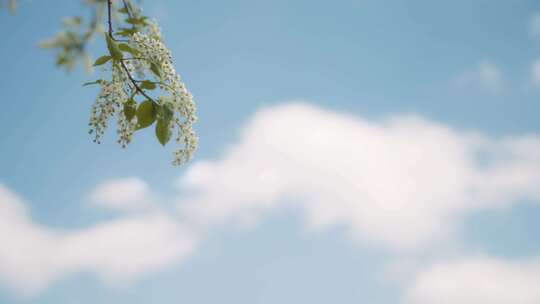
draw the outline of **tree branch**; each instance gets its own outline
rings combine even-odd
[[[120,59],[120,63],[126,74],[130,80],[135,89],[145,97],[153,102],[155,102],[155,100],[144,92],[144,90],[138,86],[135,79],[132,76],[124,62]],[[113,36],[112,20],[111,16],[112,6],[112,0],[107,0],[108,16],[108,24],[109,28],[108,30],[108,34],[112,40],[115,40]],[[125,0],[123,0],[124,5],[127,5],[126,4]]]
[[[124,7],[126,10],[129,17],[129,18],[133,18],[133,15],[131,11],[131,6],[129,5],[128,4],[126,0],[122,0]]]
[[[111,15],[112,5],[112,0],[107,0],[108,14],[108,31],[109,35],[113,40],[113,36],[112,19]]]

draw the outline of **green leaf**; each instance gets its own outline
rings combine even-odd
[[[61,65],[66,64],[66,63],[68,60],[65,54],[59,54],[57,57],[56,61],[56,65],[60,66]]]
[[[158,109],[158,113],[159,119],[169,120],[169,121],[173,119],[174,113],[170,106],[169,106],[166,104],[161,104]],[[164,96],[163,98],[165,98]]]
[[[147,127],[154,123],[156,119],[156,107],[155,103],[149,100],[146,100],[139,105],[136,112],[137,119],[137,123],[136,130],[142,129]]]
[[[134,56],[138,56],[139,54],[140,53],[136,50],[132,48],[128,45],[124,43],[122,43],[118,45],[120,50],[126,52],[127,52]]]
[[[155,130],[155,134],[159,142],[164,146],[165,146],[170,139],[171,137],[171,131],[169,127],[170,125],[170,121],[167,121],[161,119],[157,121]]]
[[[137,104],[131,97],[124,105],[124,114],[127,120],[131,121],[132,118],[136,115],[137,111]]]
[[[128,14],[128,11],[126,7],[123,7],[119,9],[118,10],[119,13]]]
[[[156,88],[156,84],[150,81],[146,80],[144,80],[140,85],[141,88],[144,89],[152,90]]]
[[[130,28],[132,29],[126,28],[121,28],[120,30],[115,33],[120,36],[127,37],[137,32],[138,30],[135,28]]]
[[[104,64],[109,61],[109,60],[113,58],[112,57],[107,55],[99,57],[96,61],[95,60],[94,66],[99,66]]]
[[[111,38],[109,34],[106,33],[105,35],[108,49],[113,59],[119,61],[123,59],[123,55],[119,48],[117,43]]]
[[[126,18],[128,19],[123,20],[127,23],[135,25],[139,25],[144,24],[144,20],[143,20],[136,18]]]
[[[67,17],[62,19],[62,23],[66,26],[79,26],[81,23],[82,22],[82,18],[80,17]]]
[[[170,106],[166,104],[159,104],[157,110],[157,121],[155,130],[155,134],[158,140],[163,146],[167,144],[171,137],[172,133],[170,128],[174,114]]]
[[[82,85],[84,86],[92,85],[96,84],[100,84],[103,80],[102,79],[98,79],[98,80],[91,82],[87,82]]]
[[[10,13],[10,14],[14,14],[16,10],[17,6],[17,4],[16,0],[9,0],[8,5],[8,9]]]
[[[150,66],[151,70],[157,77],[161,79],[161,71],[159,67],[153,62],[151,62]]]

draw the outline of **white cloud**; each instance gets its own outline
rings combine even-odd
[[[520,261],[509,261],[486,257],[474,257],[442,262],[431,266],[419,272],[406,296],[408,304],[476,304],[480,303],[501,304],[511,304],[515,303],[526,304],[535,304],[540,303],[540,259],[531,259]]]
[[[238,141],[233,145],[217,161],[201,161],[193,164],[179,182],[184,192],[180,197],[180,210],[186,221],[205,227],[228,223],[254,223],[268,212],[285,208],[297,210],[311,229],[329,229],[344,226],[352,238],[397,250],[416,250],[435,241],[447,241],[453,237],[461,214],[476,209],[505,207],[524,199],[540,199],[540,139],[536,137],[493,139],[480,134],[459,131],[415,116],[401,115],[378,121],[371,121],[349,115],[336,113],[299,102],[265,109],[256,114],[243,131]]]
[[[460,87],[472,87],[484,89],[492,92],[497,93],[501,92],[504,88],[504,77],[502,72],[499,67],[495,64],[491,62],[485,60],[478,63],[475,67],[464,72],[456,78],[455,83]]]
[[[114,179],[106,181],[97,187],[90,195],[90,200],[93,205],[109,209],[122,211],[143,209],[152,206],[152,197],[147,183],[140,179],[135,177],[129,177],[131,178]]]
[[[150,213],[142,215],[134,215],[104,222],[85,229],[73,231],[57,231],[35,223],[31,220],[21,200],[7,188],[0,184],[0,282],[12,288],[22,295],[32,295],[44,289],[56,280],[76,272],[93,272],[108,283],[115,284],[126,282],[148,273],[162,269],[166,266],[179,262],[191,253],[197,245],[196,237],[170,217],[160,213]]]
[[[313,231],[343,227],[354,240],[389,249],[394,253],[408,252],[412,256],[431,245],[459,238],[456,232],[462,215],[472,210],[509,207],[523,199],[540,200],[540,137],[524,136],[495,139],[478,133],[462,131],[412,115],[397,115],[381,120],[368,120],[360,117],[338,113],[301,103],[290,103],[264,109],[254,115],[235,142],[217,160],[194,162],[178,182],[183,191],[178,194],[180,225],[177,218],[158,210],[160,199],[154,196],[145,182],[136,178],[107,181],[90,194],[93,204],[117,210],[135,210],[118,218],[74,231],[58,231],[32,221],[19,198],[0,183],[0,282],[24,294],[33,294],[42,290],[55,281],[73,273],[90,272],[113,284],[124,282],[180,262],[193,253],[206,230],[228,224],[255,224],[270,212],[292,209],[304,219],[307,227]],[[152,201],[157,208],[139,208]],[[408,273],[408,266],[393,272]]]

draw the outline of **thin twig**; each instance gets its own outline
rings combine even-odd
[[[119,60],[121,65],[125,71],[128,77],[136,90],[148,99],[154,102],[155,102],[153,98],[146,94],[143,89],[138,86],[135,79],[132,76],[128,69],[123,60]],[[111,13],[112,9],[112,0],[108,0],[108,21],[109,29],[108,33],[111,39],[114,40],[113,34],[112,23]],[[124,4],[126,3],[124,0]]]
[[[113,0],[108,0],[108,29],[109,35],[112,39],[113,37],[112,19],[112,17],[111,19],[112,1]]]
[[[129,18],[133,18],[133,15],[131,11],[131,6],[129,5],[128,4],[126,0],[122,0],[124,7],[126,10],[129,17]]]

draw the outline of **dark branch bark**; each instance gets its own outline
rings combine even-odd
[[[155,102],[153,98],[146,94],[143,89],[139,87],[135,80],[132,76],[124,62],[121,59],[120,63],[126,74],[130,80],[135,89],[135,90],[148,99],[154,102]],[[111,15],[112,9],[112,0],[108,0],[107,2],[108,16],[108,34],[112,40],[115,40],[113,34],[112,19]],[[125,5],[129,13],[129,8],[127,8],[127,4],[126,4],[125,0],[123,0],[124,5]]]

